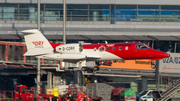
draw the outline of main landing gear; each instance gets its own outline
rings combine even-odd
[[[87,71],[88,73],[92,73],[92,72],[100,70],[99,66],[95,66],[94,68],[84,67],[83,66],[81,70],[83,71]]]

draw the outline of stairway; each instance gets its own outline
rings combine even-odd
[[[160,97],[159,98],[155,98],[155,101],[168,101],[168,99],[170,99],[173,95],[177,94],[180,90],[180,78],[179,80],[175,80],[171,81],[170,85],[167,89],[167,90],[161,93],[160,92]]]

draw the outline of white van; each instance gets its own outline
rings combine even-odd
[[[156,101],[154,100],[153,100],[152,91],[155,91],[153,90],[145,90],[141,92],[137,95],[136,99],[137,97],[137,100],[135,101]]]

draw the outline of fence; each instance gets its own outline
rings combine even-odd
[[[13,99],[13,91],[9,91],[5,90],[4,92],[4,90],[0,90],[0,101],[10,100]]]
[[[147,23],[152,24],[156,23],[169,24],[169,23],[171,24],[175,24],[180,22],[180,18],[178,17],[173,19],[172,17],[172,19],[164,17],[160,18],[148,18],[148,17],[131,18],[122,17],[122,16],[115,18],[103,17],[99,16],[96,16],[92,17],[67,17],[66,19],[67,23],[72,23],[89,24],[95,24],[99,23],[108,24],[119,24],[123,22],[126,23],[131,23],[135,22],[140,24]],[[22,19],[10,19],[12,20],[0,19],[1,24],[2,23],[37,23],[37,19],[28,20],[30,19],[25,17]],[[41,23],[63,23],[63,18],[61,17],[59,18],[55,17],[51,17],[54,19],[50,20],[46,18],[48,17],[41,17]]]

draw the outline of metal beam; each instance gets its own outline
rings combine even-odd
[[[63,0],[63,43],[66,44],[66,0]]]
[[[37,69],[37,86],[38,94],[40,94],[40,81],[41,83],[40,78],[40,73],[41,75],[40,66],[40,58],[38,58]]]
[[[39,31],[40,29],[40,0],[38,0],[38,24],[37,25]]]

